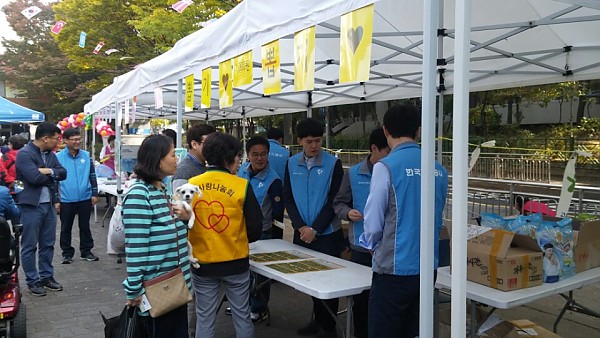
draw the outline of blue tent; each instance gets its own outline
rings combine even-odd
[[[22,106],[12,102],[0,96],[0,123],[20,123],[41,122],[45,120],[45,115],[42,113]]]

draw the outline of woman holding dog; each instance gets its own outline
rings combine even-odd
[[[219,287],[223,284],[230,305],[237,338],[254,338],[254,328],[250,317],[249,296],[250,275],[249,268],[249,243],[259,239],[262,228],[262,212],[251,186],[247,180],[236,176],[243,144],[230,134],[216,132],[207,136],[204,142],[202,152],[207,164],[207,170],[204,174],[191,178],[188,182],[199,187],[202,192],[202,197],[192,203],[195,216],[194,226],[189,232],[189,240],[191,244],[194,258],[198,259],[201,268],[192,268],[192,276],[196,300],[196,337],[211,338],[215,336],[215,323],[219,297]]]
[[[191,280],[187,241],[187,226],[183,223],[190,219],[190,215],[184,208],[171,205],[171,197],[161,182],[166,176],[175,174],[177,164],[173,143],[170,138],[163,135],[150,135],[142,143],[137,154],[137,164],[134,171],[138,179],[131,187],[123,203],[123,221],[125,233],[127,276],[123,283],[127,298],[127,305],[140,306],[144,292],[142,283],[180,267],[191,291]],[[186,304],[159,317],[151,318],[147,312],[141,312],[150,337],[159,337],[188,338]]]

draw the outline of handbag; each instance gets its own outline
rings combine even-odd
[[[101,314],[105,327],[104,331],[105,335],[105,338],[144,338],[149,337],[147,330],[141,318],[139,318],[136,307],[125,306],[120,315],[118,316],[107,319]]]
[[[186,304],[192,300],[192,296],[188,288],[181,267],[176,268],[167,273],[154,278],[147,281],[143,282],[146,296],[151,306],[149,313],[151,317],[155,318],[163,315]],[[178,257],[178,262],[181,260],[179,248],[179,242],[177,226],[170,202],[165,193],[175,227],[176,241]]]

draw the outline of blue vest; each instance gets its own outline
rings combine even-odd
[[[269,165],[263,170],[259,173],[251,178],[250,176],[251,172],[250,166],[250,162],[245,162],[238,171],[237,175],[248,180],[249,180],[255,195],[262,208],[265,198],[267,195],[270,187],[274,180],[279,179],[277,174]]]
[[[92,198],[92,187],[90,181],[90,172],[91,160],[88,152],[80,149],[75,158],[69,152],[67,148],[65,148],[56,155],[57,158],[60,163],[67,171],[67,178],[60,182],[60,186],[61,202],[70,203],[84,201]]]
[[[307,226],[311,227],[314,221],[325,205],[326,205],[332,178],[333,172],[337,158],[322,150],[315,160],[314,166],[309,170],[305,162],[304,153],[301,152],[291,157],[288,162],[288,168],[292,193],[298,210],[303,220]],[[330,234],[340,229],[340,221],[336,216],[331,224],[319,235],[325,235]]]
[[[386,157],[380,160],[387,168],[390,174],[391,194],[396,201],[389,201],[386,213],[383,237],[380,244],[373,253],[373,272],[399,275],[416,275],[420,273],[420,238],[421,222],[420,218],[421,188],[421,149],[416,143],[410,142],[399,145]],[[435,237],[434,243],[435,260],[434,265],[438,267],[439,249],[438,241],[442,223],[442,216],[446,198],[448,183],[448,176],[445,168],[436,162],[435,167],[435,206],[434,215]],[[395,215],[387,213],[395,211]]]
[[[359,211],[364,215],[364,211],[368,195],[370,190],[371,172],[367,163],[368,159],[368,158],[359,163],[349,169],[349,179],[351,187],[353,208]],[[351,245],[360,247],[359,238],[364,231],[364,220],[352,222],[352,226],[349,229],[348,237]]]
[[[270,148],[269,153],[269,164],[277,174],[282,181],[283,182],[285,174],[285,170],[286,166],[289,156],[289,150],[282,146],[275,140],[269,139]]]

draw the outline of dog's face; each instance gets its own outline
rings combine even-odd
[[[194,195],[198,194],[199,196],[197,197],[201,197],[201,192],[198,186],[193,185],[188,183],[187,183],[180,186],[176,189],[176,193],[179,195],[180,199],[187,202],[191,202],[194,196]]]

